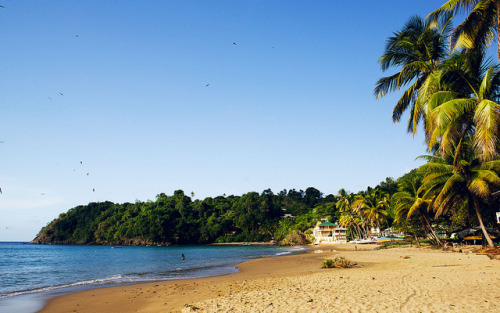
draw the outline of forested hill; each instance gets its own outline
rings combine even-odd
[[[301,232],[312,226],[321,217],[334,214],[336,197],[332,195],[324,197],[319,190],[311,187],[304,191],[284,190],[277,194],[268,189],[261,193],[250,192],[240,196],[222,196],[194,201],[181,190],[176,190],[172,196],[158,194],[155,201],[117,204],[110,202],[91,203],[73,208],[62,214],[42,229],[32,243],[51,244],[109,244],[113,245],[182,244],[201,244],[219,242],[225,242],[281,240],[291,232]],[[285,214],[294,215],[294,219],[282,218]]]

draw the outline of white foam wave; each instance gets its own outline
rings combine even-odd
[[[283,252],[279,252],[275,254],[277,256],[290,254],[292,252],[290,251],[285,251]]]
[[[18,291],[4,294],[0,294],[0,298],[3,298],[15,296],[30,294],[41,292],[51,291],[60,289],[80,286],[87,285],[94,285],[107,283],[112,282],[117,282],[121,281],[122,275],[116,275],[107,278],[97,279],[66,284],[54,286],[45,287],[28,290]]]

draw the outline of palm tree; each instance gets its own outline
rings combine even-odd
[[[453,50],[457,50],[461,49],[485,51],[495,39],[495,32],[497,35],[497,56],[500,61],[500,31],[500,0],[449,0],[438,9],[427,16],[427,21],[435,22],[439,17],[459,14],[462,13],[469,13],[463,22],[454,29],[452,33],[452,37],[451,46]]]
[[[339,220],[339,225],[346,227],[351,227],[359,238],[364,237],[365,232],[362,228],[363,224],[359,217],[355,213],[352,208],[352,204],[354,200],[354,197],[352,193],[348,193],[343,189],[339,189],[339,198],[336,203],[336,207],[341,213]]]
[[[500,160],[484,162],[474,155],[472,149],[462,149],[459,153],[455,153],[453,157],[444,158],[433,156],[425,156],[430,162],[423,165],[418,169],[425,175],[423,182],[422,189],[426,191],[423,197],[434,194],[436,196],[433,201],[432,206],[436,212],[436,216],[442,215],[457,208],[463,203],[467,203],[470,212],[475,212],[484,236],[489,246],[494,248],[494,244],[487,232],[483,220],[480,199],[486,199],[490,197],[492,192],[492,188],[498,188],[500,185],[500,178],[498,174],[500,171]]]
[[[388,214],[387,210],[389,207],[389,199],[388,195],[383,193],[377,189],[367,191],[359,194],[355,197],[355,201],[353,205],[354,209],[360,216],[368,221],[373,225],[377,226],[380,231],[381,229],[381,222],[384,221]]]
[[[393,75],[381,78],[376,84],[374,91],[376,98],[384,97],[387,93],[397,91],[406,86],[409,86],[397,103],[393,111],[392,118],[394,122],[399,122],[403,113],[410,107],[411,115],[408,121],[407,131],[415,134],[417,126],[422,116],[421,112],[415,112],[415,102],[418,91],[429,75],[439,68],[440,63],[448,56],[447,39],[451,24],[447,21],[443,22],[437,27],[431,28],[428,23],[418,16],[414,16],[408,20],[401,30],[388,39],[384,53],[380,58],[379,62],[383,71],[387,70],[394,67],[400,67],[400,71]]]
[[[399,185],[399,191],[392,196],[392,202],[395,214],[395,220],[399,225],[415,216],[422,221],[422,224],[426,233],[434,238],[439,245],[443,245],[441,241],[436,234],[431,224],[427,215],[430,205],[430,199],[422,199],[422,191],[420,188],[422,184],[422,175],[420,175],[414,170],[401,178]]]
[[[500,69],[498,65],[490,66],[489,62],[484,62],[482,57],[475,57],[473,62],[469,61],[474,58],[467,54],[459,54],[444,63],[441,69],[432,74],[423,85],[417,98],[416,104],[417,110],[425,111],[426,120],[425,124],[426,132],[426,138],[430,151],[438,145],[441,155],[448,153],[456,147],[460,148],[460,143],[465,137],[472,136],[476,154],[484,161],[488,161],[498,157],[498,147],[500,143],[498,136],[498,132],[500,125],[500,107],[497,102],[500,98]]]

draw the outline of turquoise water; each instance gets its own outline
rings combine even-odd
[[[287,254],[291,253],[294,249],[271,246],[248,245],[141,247],[80,246],[60,245],[36,245],[4,242],[0,242],[0,312],[34,312],[42,307],[45,300],[58,294],[89,288],[151,281],[192,278],[229,274],[237,271],[236,265],[244,261],[257,258]],[[185,260],[181,259],[181,254],[185,254]]]

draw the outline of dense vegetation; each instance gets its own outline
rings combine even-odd
[[[324,216],[329,216],[348,228],[350,237],[364,237],[371,227],[383,228],[393,226],[417,238],[421,236],[429,237],[437,244],[442,244],[436,232],[436,227],[452,231],[468,226],[480,226],[485,240],[491,247],[495,246],[487,231],[487,227],[496,227],[494,212],[499,200],[495,196],[500,189],[500,65],[486,56],[497,40],[497,55],[500,60],[499,36],[500,0],[450,0],[425,18],[414,16],[398,31],[388,38],[385,50],[379,61],[383,71],[392,70],[396,72],[377,81],[374,92],[376,97],[383,97],[392,92],[400,92],[401,96],[395,105],[392,116],[394,122],[400,122],[405,114],[409,114],[407,128],[409,133],[415,134],[419,127],[423,128],[429,155],[421,156],[428,162],[395,181],[389,178],[375,187],[353,194],[341,189],[338,194],[325,197],[316,189],[311,187],[305,191],[285,190],[276,195],[268,189],[260,194],[252,192],[239,196],[219,197],[193,201],[181,191],[176,191],[173,196],[158,195],[156,201],[131,204],[93,203],[75,208],[60,216],[41,231],[35,242],[84,243],[173,243],[177,244],[242,241],[282,240],[294,233],[299,235]],[[454,15],[465,12],[467,16],[459,25],[452,27]],[[281,218],[285,213],[292,214],[295,218]]]
[[[155,201],[118,204],[110,202],[93,203],[76,207],[61,215],[41,230],[34,242],[41,243],[115,244],[198,244],[218,242],[283,240],[289,233],[301,233],[311,226],[320,217],[333,214],[333,206],[327,204],[335,202],[336,197],[330,195],[324,198],[319,190],[311,187],[300,191],[293,189],[275,194],[270,190],[266,190],[261,193],[250,192],[240,196],[222,196],[194,201],[181,190],[176,190],[172,196],[161,194],[157,196]],[[292,214],[295,218],[282,218],[285,214]]]
[[[409,108],[408,132],[415,134],[419,125],[423,128],[430,155],[424,157],[428,161],[401,187],[401,193],[393,199],[396,203],[399,223],[413,225],[416,218],[433,234],[432,225],[425,215],[432,212],[434,217],[443,217],[453,221],[474,215],[490,248],[495,246],[486,229],[495,192],[500,189],[500,139],[499,135],[500,119],[500,66],[486,56],[497,39],[497,56],[500,60],[499,40],[500,0],[448,0],[424,19],[418,16],[412,17],[401,30],[388,39],[385,51],[380,59],[382,70],[395,69],[399,71],[378,81],[375,90],[376,97],[384,97],[388,92],[403,91],[393,110],[393,121],[399,122],[404,112]],[[457,26],[453,27],[454,18],[461,13],[468,15]]]
[[[110,202],[91,203],[73,208],[62,214],[42,229],[33,242],[49,244],[110,244],[114,245],[183,244],[196,244],[274,240],[278,242],[295,243],[306,237],[305,233],[321,219],[325,217],[348,228],[348,236],[352,238],[365,236],[372,227],[388,228],[392,227],[415,237],[427,236],[439,241],[434,232],[435,226],[450,232],[466,227],[477,225],[477,217],[468,213],[464,205],[458,206],[454,212],[437,218],[425,206],[412,210],[411,205],[415,200],[412,190],[419,187],[412,185],[414,181],[420,181],[421,175],[414,170],[395,181],[389,177],[377,186],[354,194],[341,189],[337,195],[324,195],[318,190],[312,187],[298,191],[294,189],[282,191],[275,195],[269,188],[261,193],[250,192],[240,196],[221,196],[194,201],[181,190],[177,190],[170,196],[159,194],[154,201],[118,204]],[[487,216],[486,223],[494,226],[494,211],[498,201],[483,204]],[[285,214],[294,216],[285,218]]]

